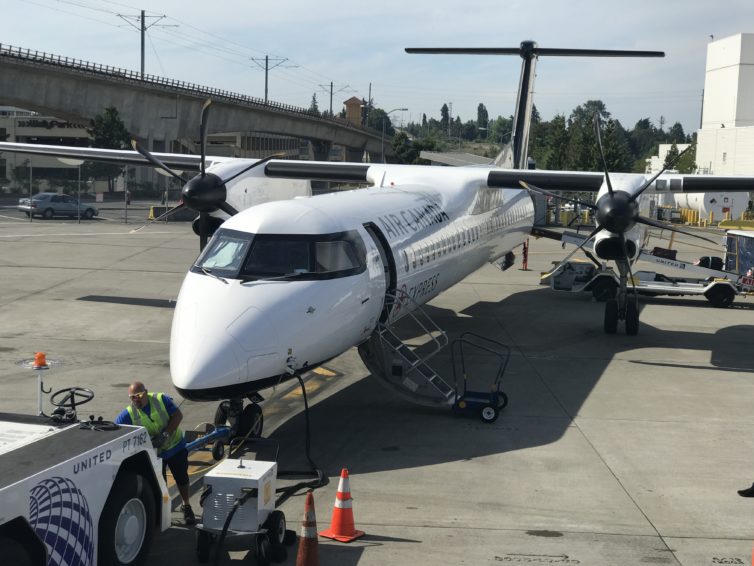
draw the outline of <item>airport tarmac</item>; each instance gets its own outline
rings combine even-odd
[[[468,330],[509,345],[513,352],[501,387],[511,400],[495,424],[412,405],[396,397],[368,373],[353,350],[326,364],[331,373],[310,379],[311,458],[332,481],[314,493],[319,530],[329,527],[341,467],[349,468],[356,526],[367,534],[350,545],[319,539],[319,563],[350,566],[438,564],[572,564],[591,565],[678,564],[684,565],[751,564],[754,535],[754,502],[735,493],[754,482],[754,347],[754,299],[737,298],[730,309],[714,309],[702,298],[642,298],[639,336],[605,335],[602,330],[603,305],[588,296],[554,292],[538,284],[539,274],[566,253],[557,242],[530,239],[529,271],[522,271],[520,262],[504,273],[488,265],[433,301],[426,311],[452,338]],[[45,386],[54,389],[76,385],[93,388],[97,397],[79,413],[112,417],[127,404],[127,384],[138,377],[152,389],[174,393],[169,377],[168,352],[172,305],[187,267],[197,254],[197,240],[186,223],[159,225],[129,235],[130,226],[103,221],[80,224],[58,220],[32,223],[0,218],[0,336],[0,411],[36,412],[36,374],[18,364],[40,350],[61,363],[45,374]],[[293,388],[265,393],[265,433],[280,443],[280,468],[299,469],[306,464],[302,401]],[[148,564],[195,563],[193,531],[178,525],[156,536]],[[216,405],[183,402],[186,430],[212,420]],[[239,563],[247,557],[248,539],[229,539],[223,563]],[[290,528],[299,531],[304,497],[295,496],[283,504]],[[711,254],[680,237],[676,242],[680,260]],[[432,363],[441,373],[449,371],[448,356],[438,356]],[[284,564],[295,565],[295,546]]]

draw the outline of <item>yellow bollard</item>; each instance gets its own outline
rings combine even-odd
[[[709,225],[712,225],[714,222],[714,212],[712,211],[710,211],[709,216]]]

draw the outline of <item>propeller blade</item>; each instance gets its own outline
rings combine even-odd
[[[144,224],[138,228],[132,230],[128,233],[135,233],[152,224],[168,217],[185,206],[183,201],[176,206],[170,209],[161,215],[156,218],[149,220]]]
[[[202,107],[200,121],[200,141],[201,163],[201,175],[203,178],[206,174],[206,158],[207,136],[207,120],[210,106],[212,102],[211,99],[207,99],[204,103]]]
[[[665,223],[639,216],[636,220],[636,222],[650,226],[671,231],[693,237],[704,240],[718,246],[719,242],[690,232],[685,231]]]
[[[630,199],[630,201],[634,201],[660,176],[668,169],[675,165],[685,153],[692,149],[696,144],[692,144],[677,155],[675,158],[661,169],[661,171],[656,174],[648,181],[643,185],[641,189],[634,194]]]
[[[598,147],[607,185],[608,192],[612,198],[613,194],[613,188],[610,179],[608,169],[606,162],[604,151],[601,139],[601,130],[599,116],[598,114],[595,114],[594,122],[596,137],[598,143]]]
[[[285,155],[281,153],[277,153],[266,157],[254,163],[235,174],[227,179],[222,180],[225,185],[226,184],[246,172],[275,158],[279,158]]]
[[[183,183],[184,182],[181,176],[176,173],[145,149],[141,147],[139,143],[134,139],[132,139],[131,144],[134,150],[141,154],[143,156],[151,163],[169,174]]]
[[[228,214],[228,215],[232,216],[236,214],[238,214],[238,210],[237,210],[225,201],[218,203],[217,207]]]
[[[203,251],[206,245],[208,240],[209,228],[209,213],[205,212],[200,212],[199,223],[200,251]]]
[[[586,245],[597,233],[603,229],[601,226],[597,226],[585,239],[583,242],[570,253],[553,269],[546,275],[552,275],[566,263],[572,256]]]
[[[597,206],[591,203],[584,202],[579,200],[561,196],[552,192],[543,189],[531,184],[524,181],[519,181],[519,184],[525,189],[542,194],[549,197],[577,204],[588,208],[593,210],[597,210]]]

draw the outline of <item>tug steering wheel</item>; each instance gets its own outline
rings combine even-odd
[[[94,392],[90,389],[78,387],[70,387],[59,390],[51,395],[50,402],[53,406],[69,409],[75,412],[77,405],[82,405],[90,401],[94,398]],[[60,395],[64,397],[60,400],[56,400]]]

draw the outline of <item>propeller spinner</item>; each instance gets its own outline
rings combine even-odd
[[[221,223],[217,218],[210,216],[211,211],[221,210],[231,216],[239,212],[226,201],[227,195],[226,184],[239,176],[279,155],[275,154],[257,161],[226,179],[222,179],[217,175],[206,171],[207,124],[211,99],[207,99],[202,106],[200,121],[200,132],[201,172],[184,184],[181,194],[181,202],[176,206],[160,216],[132,232],[140,230],[151,223],[164,219],[184,207],[197,211],[200,215],[194,222],[193,227],[200,239],[200,251],[205,247],[209,238]],[[160,168],[183,183],[184,179],[139,144],[136,140],[132,140],[132,147],[156,167]]]

